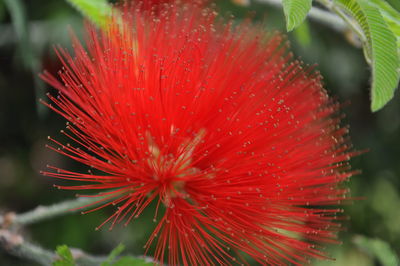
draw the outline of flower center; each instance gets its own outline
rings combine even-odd
[[[162,194],[163,202],[167,207],[171,205],[171,199],[173,198],[180,197],[186,199],[188,196],[184,189],[187,177],[190,176],[197,175],[201,170],[192,165],[193,161],[193,155],[196,148],[199,144],[203,142],[206,133],[206,129],[200,129],[192,138],[188,137],[178,146],[175,154],[163,152],[154,140],[149,131],[146,132],[146,136],[150,155],[147,161],[148,164],[153,173],[153,178],[163,184]],[[174,133],[174,126],[171,126],[171,137]]]

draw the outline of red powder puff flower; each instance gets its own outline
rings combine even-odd
[[[209,0],[147,0],[143,1],[139,0],[129,0],[136,3],[136,7],[137,7],[143,11],[151,11],[157,13],[164,8],[165,5],[173,3],[177,3],[179,4],[183,2],[190,3],[194,4],[198,6],[203,6],[207,3],[211,1]]]
[[[49,96],[54,105],[47,105],[70,122],[66,131],[61,132],[78,144],[62,144],[52,139],[58,152],[95,169],[91,174],[70,171],[54,167],[45,175],[83,183],[76,186],[58,186],[62,189],[81,190],[99,190],[103,207],[115,205],[115,213],[105,221],[112,224],[137,218],[152,201],[156,202],[155,218],[158,222],[146,245],[147,249],[154,243],[156,260],[174,265],[197,265],[246,263],[246,257],[251,257],[261,264],[305,263],[312,258],[326,258],[321,249],[326,243],[336,243],[335,236],[340,227],[336,216],[343,211],[337,207],[346,197],[347,190],[342,184],[351,174],[346,162],[352,154],[348,152],[345,136],[348,130],[339,126],[340,119],[337,115],[337,105],[333,104],[322,87],[319,75],[292,58],[281,35],[264,33],[261,28],[244,23],[236,27],[217,21],[215,12],[194,6],[175,7],[171,5],[157,15],[135,9],[125,13],[123,24],[111,23],[107,29],[98,33],[92,28],[88,29],[86,49],[74,38],[74,56],[60,48],[58,52],[64,66],[60,72],[61,82],[46,72],[42,77],[60,93],[57,98]]]

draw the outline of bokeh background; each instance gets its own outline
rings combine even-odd
[[[78,170],[81,166],[45,148],[48,135],[63,139],[58,131],[65,126],[65,121],[39,103],[38,98],[46,98],[45,93],[52,90],[37,77],[43,68],[55,74],[60,67],[52,46],[58,44],[69,48],[68,28],[74,29],[78,36],[82,34],[83,17],[63,0],[30,0],[20,1],[20,12],[12,11],[0,0],[0,212],[25,212],[39,205],[47,205],[74,197],[74,192],[58,190],[52,187],[55,180],[39,175],[39,171],[45,169],[47,163]],[[375,114],[370,112],[369,90],[370,72],[361,49],[356,47],[345,36],[318,22],[309,21],[310,41],[291,33],[289,37],[294,54],[308,64],[318,64],[318,68],[324,77],[324,84],[329,93],[343,104],[344,123],[350,126],[350,136],[355,150],[367,152],[351,160],[353,168],[361,170],[361,174],[354,176],[348,184],[353,197],[361,199],[345,207],[346,213],[350,218],[344,222],[344,230],[340,233],[341,245],[328,247],[328,251],[337,261],[313,261],[311,265],[382,265],[379,257],[383,252],[372,252],[360,243],[364,240],[373,241],[379,239],[384,247],[389,247],[399,255],[400,251],[400,102],[399,94],[383,109]],[[127,227],[118,226],[110,232],[105,228],[99,232],[94,230],[113,210],[108,210],[85,215],[73,214],[32,225],[22,229],[26,238],[48,249],[54,250],[57,245],[62,244],[79,248],[94,254],[106,254],[122,241],[130,253],[139,255],[143,253],[143,246],[154,225],[147,222],[152,220],[152,211],[148,210],[144,216]],[[221,14],[233,14],[237,19],[252,16],[256,23],[263,21],[267,30],[285,31],[283,10],[259,3],[253,3],[249,6],[239,6],[227,0],[217,2]],[[34,265],[30,262],[14,258],[0,250],[0,265]],[[27,31],[22,30],[21,23],[27,25]]]

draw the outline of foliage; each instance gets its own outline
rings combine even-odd
[[[15,29],[16,32],[20,41],[20,45],[19,49],[23,56],[22,55],[23,62],[28,69],[32,61],[33,53],[31,46],[29,42],[29,32],[27,28],[27,23],[26,19],[25,8],[21,1],[22,0],[4,0],[7,7],[10,12]]]
[[[359,36],[362,42],[365,56],[372,69],[371,102],[371,110],[376,111],[380,109],[384,106],[393,98],[394,92],[398,85],[400,77],[400,13],[398,12],[386,2],[382,0],[339,0],[331,1],[321,0],[320,2],[325,5],[345,19]],[[307,14],[311,8],[311,0],[283,0],[283,6],[286,19],[287,30],[289,31],[301,25]]]
[[[113,261],[114,261],[116,257],[122,253],[125,248],[125,247],[121,242],[116,248],[111,251],[108,257],[101,265],[102,266],[111,266]]]
[[[106,260],[105,260],[98,265],[103,266],[128,266],[132,265],[139,266],[153,265],[153,263],[147,262],[143,259],[136,258],[132,256],[127,256],[117,257],[124,251],[125,247],[123,244],[119,244],[116,248],[111,251]],[[53,262],[53,266],[74,266],[83,265],[83,264],[76,262],[69,247],[66,245],[61,245],[56,247],[56,254],[60,257]]]
[[[108,0],[66,0],[85,16],[91,20],[93,22],[101,26],[105,25],[112,14],[113,13],[113,9],[111,5],[106,1]]]
[[[370,0],[370,5],[375,7],[376,8],[380,11],[383,18],[389,27],[396,37],[397,39],[397,47],[399,54],[400,52],[400,15],[399,11],[393,8],[387,2],[380,0]],[[400,6],[400,2],[398,2],[399,4]]]
[[[56,260],[53,264],[53,266],[73,266],[75,265],[75,261],[70,250],[67,245],[62,245],[57,247],[56,252],[57,254],[60,258]]]
[[[111,251],[110,255],[108,257],[105,261],[101,263],[101,266],[130,266],[128,265],[144,266],[148,265],[149,266],[154,264],[150,262],[147,262],[143,259],[136,258],[132,256],[124,256],[117,259],[118,256],[124,251],[125,247],[123,244],[119,244],[115,249]]]
[[[312,0],[283,0],[282,3],[283,3],[283,7],[286,20],[287,31],[290,31],[297,27],[303,22],[306,17],[307,13],[311,10]]]
[[[387,243],[379,239],[372,239],[362,236],[356,236],[354,239],[355,244],[361,249],[367,252],[372,256],[376,257],[382,266],[396,266],[400,264],[400,260],[396,254],[390,247]]]
[[[372,5],[367,0],[338,0],[337,3],[355,19],[363,32],[365,39],[362,39],[365,54],[368,61],[372,68],[372,79],[371,98],[372,102],[371,107],[372,111],[376,111],[383,107],[392,98],[399,81],[400,73],[398,70],[400,66],[400,60],[396,45],[396,38],[393,33],[384,20],[379,9]]]

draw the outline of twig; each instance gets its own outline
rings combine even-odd
[[[2,248],[8,252],[8,253],[17,257],[29,260],[45,266],[52,265],[54,261],[58,258],[58,255],[54,252],[45,249],[35,244],[29,242],[25,240],[18,234],[13,233],[8,230],[0,230],[0,244]],[[93,256],[85,253],[79,249],[71,248],[71,252],[74,259],[78,265],[92,266],[99,265],[102,261],[106,260],[106,256]]]
[[[83,197],[81,198],[73,199],[58,203],[48,206],[39,206],[32,210],[25,213],[19,214],[8,214],[0,217],[0,226],[7,227],[13,225],[27,225],[32,224],[36,222],[45,220],[49,219],[69,213],[78,212],[90,207],[80,208],[80,207],[88,205],[91,207],[97,206],[102,198],[100,197]]]
[[[12,255],[38,263],[42,265],[51,265],[59,257],[56,253],[24,240],[20,234],[16,233],[16,229],[18,226],[22,226],[49,219],[62,215],[75,212],[94,207],[101,204],[102,199],[107,198],[103,196],[97,197],[84,197],[66,201],[47,206],[40,206],[32,210],[22,214],[8,213],[0,217],[0,248]],[[74,248],[70,248],[72,255],[76,262],[76,265],[95,266],[99,265],[108,257],[104,256],[96,256],[90,255],[79,249]],[[154,263],[154,259],[147,257],[141,257],[147,262]]]
[[[42,248],[34,245],[30,243],[24,241],[24,239],[19,235],[11,232],[7,230],[0,230],[0,243],[4,250],[13,255],[19,257],[31,260],[42,265],[49,265],[53,262],[56,257],[53,253]]]

